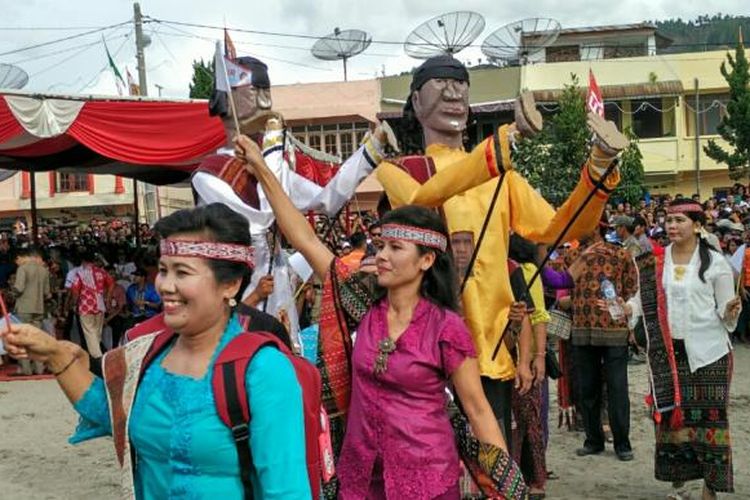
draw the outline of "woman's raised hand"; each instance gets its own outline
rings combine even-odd
[[[245,135],[240,135],[233,138],[235,157],[244,163],[247,170],[253,175],[257,175],[257,169],[265,163],[260,147],[251,139]]]

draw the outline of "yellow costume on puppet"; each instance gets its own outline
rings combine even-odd
[[[601,175],[617,153],[605,144],[593,148],[592,157],[582,169],[580,181],[566,202],[556,212],[520,174],[512,170],[511,154],[512,142],[518,138],[521,125],[541,128],[541,118],[529,99],[517,105],[516,124],[501,126],[494,137],[488,138],[468,153],[462,147],[461,138],[468,113],[468,73],[458,61],[447,56],[439,56],[424,63],[415,74],[405,114],[411,106],[424,130],[427,156],[437,174],[422,185],[404,170],[404,162],[382,162],[375,171],[392,205],[414,204],[443,208],[459,271],[478,238],[500,175],[505,177],[484,239],[462,296],[464,315],[478,350],[480,369],[483,376],[504,381],[514,379],[515,366],[507,347],[502,346],[496,360],[491,357],[505,327],[513,298],[507,266],[509,236],[512,231],[530,240],[542,243],[554,241],[595,186]],[[590,231],[597,223],[609,193],[619,182],[619,172],[614,170],[569,230],[566,239],[574,239]],[[602,122],[589,124],[604,130],[622,146],[622,137]]]

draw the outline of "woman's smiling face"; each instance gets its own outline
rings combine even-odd
[[[155,281],[156,288],[163,301],[165,324],[179,334],[188,335],[201,333],[214,326],[223,319],[227,312],[227,301],[235,295],[239,287],[239,283],[218,283],[207,259],[198,257],[190,257],[167,255],[159,259],[159,271]],[[181,240],[194,241],[199,238],[194,234],[170,235],[171,240]]]

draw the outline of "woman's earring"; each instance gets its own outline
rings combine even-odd
[[[230,308],[233,308],[237,306],[237,302],[235,298],[232,298],[228,299],[228,304]]]

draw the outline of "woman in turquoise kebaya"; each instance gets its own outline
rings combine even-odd
[[[167,327],[178,335],[153,359],[139,378],[140,368],[154,335],[145,335],[110,353],[110,363],[105,359],[105,381],[88,371],[88,359],[77,345],[57,341],[30,325],[14,325],[11,332],[2,336],[10,354],[46,362],[82,419],[70,442],[76,443],[100,436],[113,435],[118,462],[122,470],[123,498],[207,498],[240,499],[244,496],[237,453],[230,429],[220,420],[215,407],[211,376],[218,352],[243,330],[233,309],[250,277],[250,262],[239,262],[235,252],[249,249],[250,237],[246,220],[220,203],[179,212],[160,220],[154,229],[175,248],[191,247],[192,254],[162,252],[156,286],[164,304],[164,315],[156,318],[154,334]],[[252,417],[250,424],[250,445],[253,463],[251,480],[255,499],[311,499],[305,456],[305,440],[301,389],[290,361],[278,349],[262,347],[248,366],[245,380]],[[123,375],[113,383],[113,368],[118,356],[122,359]]]

